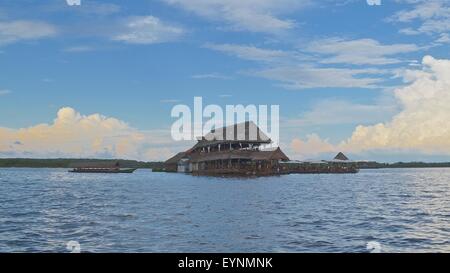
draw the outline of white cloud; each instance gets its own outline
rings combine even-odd
[[[106,16],[119,13],[121,11],[121,7],[119,5],[111,3],[106,3],[106,1],[86,0],[80,0],[82,5],[68,7],[67,0],[58,0],[56,1],[34,1],[38,3],[33,3],[33,11],[41,13],[53,13],[64,14],[62,13],[71,14],[76,13],[78,17],[81,15],[90,16]]]
[[[173,143],[170,136],[170,130],[140,131],[115,118],[107,117],[99,114],[83,115],[71,108],[66,107],[59,110],[56,118],[52,124],[39,124],[28,128],[14,129],[0,127],[0,156],[27,157],[95,157],[120,158],[146,160],[165,160],[178,150],[182,144]]]
[[[1,89],[0,92],[0,96],[5,95],[12,93],[12,91],[7,89]]]
[[[391,121],[386,123],[381,123],[371,126],[358,126],[354,132],[351,138],[341,145],[349,150],[357,151],[374,150],[378,149],[385,150],[415,150],[425,153],[446,154],[450,154],[450,60],[437,60],[430,56],[426,56],[423,60],[423,67],[422,71],[407,71],[404,76],[407,81],[411,81],[411,83],[405,87],[395,90],[396,97],[402,106],[402,110],[399,114],[395,115]]]
[[[324,99],[313,105],[312,109],[304,113],[298,118],[288,119],[284,122],[283,127],[288,127],[297,128],[306,126],[327,125],[361,124],[360,123],[368,124],[386,120],[392,117],[398,111],[398,106],[387,99],[380,100],[373,104],[353,103],[345,100],[333,99]]]
[[[281,50],[265,49],[260,48],[250,45],[226,44],[207,44],[203,47],[214,50],[222,52],[242,59],[254,61],[270,62],[279,61],[289,56],[289,53]]]
[[[205,47],[237,57],[241,59],[253,61],[263,64],[266,68],[250,71],[243,71],[242,73],[253,76],[260,77],[280,82],[282,87],[289,89],[304,89],[326,87],[370,88],[377,88],[383,80],[375,75],[388,74],[390,70],[369,69],[358,69],[318,67],[314,64],[310,64],[311,60],[300,53],[293,51],[287,51],[261,48],[247,45],[227,44],[207,44]],[[302,62],[307,64],[300,65]]]
[[[413,44],[400,44],[384,45],[377,41],[372,39],[367,39],[347,40],[339,38],[331,38],[314,41],[305,49],[309,52],[324,55],[320,63],[333,64],[337,64],[339,63],[361,65],[365,64],[378,65],[384,65],[402,62],[397,58],[387,57],[390,56],[418,51],[420,48]]]
[[[442,9],[444,2],[442,1],[422,1],[399,1],[402,2],[407,2],[411,4],[414,3],[415,5],[412,9],[406,10],[402,10],[393,15],[389,20],[401,22],[410,22],[414,20],[419,19],[423,20],[430,19],[435,17],[446,16],[446,9]]]
[[[385,72],[373,69],[360,69],[330,68],[307,67],[291,65],[289,66],[278,66],[258,71],[248,72],[248,74],[264,78],[281,82],[281,86],[288,89],[295,89],[299,90],[303,89],[318,88],[340,87],[349,88],[377,88],[383,80],[374,76],[382,74]]]
[[[289,147],[293,152],[293,158],[300,159],[306,159],[312,157],[316,157],[322,154],[326,153],[335,152],[336,148],[326,140],[322,140],[317,134],[311,134],[307,136],[306,142],[297,138],[292,140]]]
[[[127,19],[125,23],[124,30],[120,33],[116,35],[112,38],[114,40],[132,44],[152,44],[159,43],[168,42],[176,40],[186,33],[183,28],[163,22],[158,18],[153,16],[136,16]]]
[[[274,33],[286,30],[291,29],[295,26],[295,22],[285,18],[280,18],[281,15],[291,13],[313,2],[309,0],[248,0],[244,1],[238,0],[229,0],[225,1],[219,0],[162,0],[167,3],[179,7],[203,17],[213,20],[225,22],[228,28],[234,30],[243,30],[255,32]]]
[[[200,74],[192,75],[191,78],[196,79],[215,79],[228,80],[232,78],[233,77],[228,76],[218,73],[209,73],[207,74]]]
[[[422,26],[418,28],[418,32],[420,33],[424,33],[428,34],[433,33],[439,33],[450,32],[450,16],[447,18],[445,18],[433,20],[428,20],[424,22]],[[449,13],[450,15],[450,10]]]
[[[57,28],[50,24],[44,22],[38,21],[34,21],[18,20],[16,21],[0,21],[0,45],[4,45],[13,43],[18,42],[24,40],[34,40],[54,36],[57,34]]]
[[[90,14],[98,16],[104,16],[113,14],[117,13],[121,11],[121,7],[118,5],[110,3],[104,3],[98,2],[90,1],[82,4],[82,8],[71,9],[75,11],[86,14]]]
[[[442,43],[447,44],[445,43],[450,43],[450,34],[446,33],[442,34],[441,35],[439,38],[439,39],[436,40],[437,43]]]
[[[51,78],[44,78],[43,77],[42,82],[47,83],[51,83],[55,82],[55,80]]]
[[[399,33],[407,35],[417,35],[421,33],[419,31],[412,28],[402,28],[404,29],[400,29],[399,32]]]
[[[357,126],[350,138],[335,146],[331,149],[328,142],[321,140],[318,136],[313,140],[319,151],[342,151],[356,153],[373,152],[396,153],[419,153],[433,155],[450,155],[450,60],[445,59],[439,60],[427,55],[422,61],[422,70],[406,70],[403,76],[408,85],[395,90],[395,97],[401,106],[401,111],[392,117],[390,121],[369,126]],[[299,138],[300,143],[304,143]]]
[[[89,46],[71,46],[73,47],[68,47],[63,49],[64,52],[73,53],[78,53],[87,52],[95,50],[93,47]]]
[[[407,27],[400,30],[401,33],[409,35],[441,33],[450,32],[450,2],[443,0],[397,0],[397,2],[402,2],[414,5],[412,9],[404,10],[399,11],[388,19],[388,21],[400,23],[411,24],[415,23],[416,21],[421,23],[418,27]]]

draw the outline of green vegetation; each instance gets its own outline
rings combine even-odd
[[[162,162],[145,162],[130,160],[112,159],[108,160],[102,159],[37,159],[15,158],[7,158],[5,159],[0,159],[0,168],[15,167],[42,168],[70,168],[70,165],[74,163],[104,162],[119,162],[119,165],[124,168],[144,168],[148,169],[157,168],[162,168],[163,164]]]
[[[119,162],[119,165],[124,168],[134,168],[149,169],[162,170],[164,167],[162,162],[145,162],[132,160],[112,159],[38,159],[13,158],[8,158],[4,159],[0,159],[0,168],[16,167],[39,168],[70,168],[72,164],[76,163],[103,162]],[[363,169],[399,168],[446,168],[450,167],[450,162],[437,163],[415,162],[380,163],[378,162],[356,162],[358,168]]]
[[[396,162],[398,163],[388,164],[388,166],[386,167],[391,168],[445,168],[450,167],[450,162],[435,163],[417,162]]]
[[[446,168],[450,167],[450,162],[435,163],[417,162],[405,162],[389,163],[367,162],[357,162],[358,168],[363,169],[370,169],[391,168]]]

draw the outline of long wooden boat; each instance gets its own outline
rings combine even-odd
[[[128,167],[124,168],[120,166],[119,161],[87,161],[85,162],[78,162],[71,165],[72,170],[69,170],[69,172],[76,173],[132,173],[138,168],[132,168]]]
[[[103,169],[85,168],[76,168],[78,169],[69,170],[69,172],[74,173],[133,173],[136,169],[137,168],[118,169]]]

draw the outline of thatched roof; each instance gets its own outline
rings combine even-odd
[[[346,156],[341,152],[339,153],[338,153],[334,159],[335,160],[349,161],[349,158]]]
[[[271,143],[271,139],[253,122],[249,121],[251,122],[246,122],[232,125],[227,127],[220,128],[212,131],[204,136],[204,138],[200,141],[206,141],[210,142],[217,141],[238,142],[252,142],[267,143]]]
[[[277,149],[270,151],[266,151],[254,152],[252,155],[252,160],[277,160],[288,161],[290,160],[284,152],[278,147]]]
[[[239,159],[254,160],[280,160],[287,161],[290,159],[278,148],[272,151],[239,150],[223,151],[215,151],[210,153],[198,152],[204,147],[217,144],[230,143],[236,144],[243,143],[259,145],[264,144],[270,144],[272,141],[255,123],[251,122],[242,123],[214,130],[201,139],[194,147],[184,152],[180,152],[165,162],[166,165],[176,164],[185,158],[190,159],[191,162],[201,162],[219,160]],[[229,133],[233,131],[234,134]],[[244,147],[251,147],[248,145]]]
[[[178,164],[178,163],[182,158],[186,157],[187,153],[185,152],[181,152],[177,154],[171,158],[164,162],[164,164]]]

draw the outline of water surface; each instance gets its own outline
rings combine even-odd
[[[153,173],[148,170],[139,170],[132,174],[79,174],[69,173],[64,169],[13,169],[0,169],[0,252],[67,252],[66,245],[68,241],[79,241],[82,251],[91,252],[367,252],[366,244],[371,241],[379,242],[384,252],[450,252],[450,169],[419,169],[363,170],[359,174],[327,175],[293,175],[252,179],[240,179],[196,177],[180,174]]]

